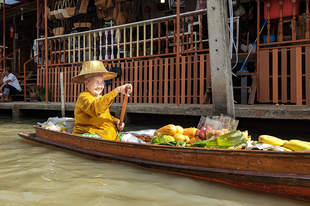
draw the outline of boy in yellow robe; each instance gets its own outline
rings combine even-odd
[[[105,81],[116,77],[116,73],[108,72],[101,61],[91,61],[83,63],[82,68],[80,74],[72,78],[72,82],[77,83],[85,83],[85,91],[80,94],[76,103],[74,114],[75,114],[75,124],[73,134],[78,134],[76,135],[87,133],[96,134],[103,138],[102,139],[119,141],[120,140],[117,134],[117,130],[116,125],[120,131],[124,128],[124,123],[121,124],[119,119],[115,118],[110,114],[109,109],[115,97],[120,93],[130,96],[129,95],[132,91],[132,84],[127,84],[123,85],[116,88],[110,92],[102,96],[101,95],[104,88]]]

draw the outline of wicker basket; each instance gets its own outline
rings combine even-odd
[[[76,22],[75,24],[74,22],[74,27],[76,28],[85,27],[83,28],[87,27],[85,28],[91,28],[92,24],[91,22]]]

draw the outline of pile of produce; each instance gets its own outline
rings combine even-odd
[[[299,151],[310,150],[310,142],[303,141],[299,140],[292,140],[286,141],[288,140],[283,140],[279,138],[273,136],[267,135],[260,135],[258,139],[260,143],[262,143],[271,145],[275,146],[280,147],[285,151],[289,151],[290,152],[295,151]]]
[[[252,141],[250,136],[247,131],[242,132],[238,130],[229,131],[228,129],[213,129],[212,126],[208,126],[204,125],[198,129],[193,127],[189,128],[184,128],[171,124],[169,124],[155,131],[152,139],[150,144],[164,145],[186,147],[214,148],[225,149],[248,149],[282,151],[290,152],[299,151],[303,151],[310,150],[310,142],[303,141],[299,140],[283,140],[279,138],[273,136],[267,135],[260,135],[257,141]]]
[[[169,124],[155,131],[154,136],[150,144],[158,144],[176,146],[192,147],[215,148],[236,149],[240,149],[245,146],[245,142],[250,139],[247,132],[235,131],[228,131],[227,129],[217,130],[213,130],[212,127],[207,127],[209,128],[202,127],[199,129],[193,127],[184,129],[180,126],[176,126],[172,124]]]

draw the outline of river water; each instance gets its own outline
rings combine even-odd
[[[174,174],[151,170],[125,163],[110,160],[98,159],[50,146],[43,145],[24,140],[18,136],[18,132],[34,131],[32,125],[39,121],[44,123],[45,119],[27,118],[12,120],[10,116],[0,115],[0,206],[23,205],[30,206],[42,205],[46,206],[53,205],[69,205],[82,206],[113,205],[139,206],[150,205],[154,206],[161,205],[210,205],[214,206],[261,205],[274,205],[289,206],[308,205],[310,204],[274,195],[251,191],[221,184]],[[126,129],[146,129],[146,126],[130,125]]]

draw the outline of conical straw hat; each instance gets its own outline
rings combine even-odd
[[[116,77],[117,75],[116,73],[107,71],[105,67],[101,61],[94,60],[92,61],[84,62],[82,65],[82,69],[79,75],[75,76],[70,80],[74,83],[84,83],[85,79],[85,75],[89,74],[102,73],[104,80],[108,80]]]

